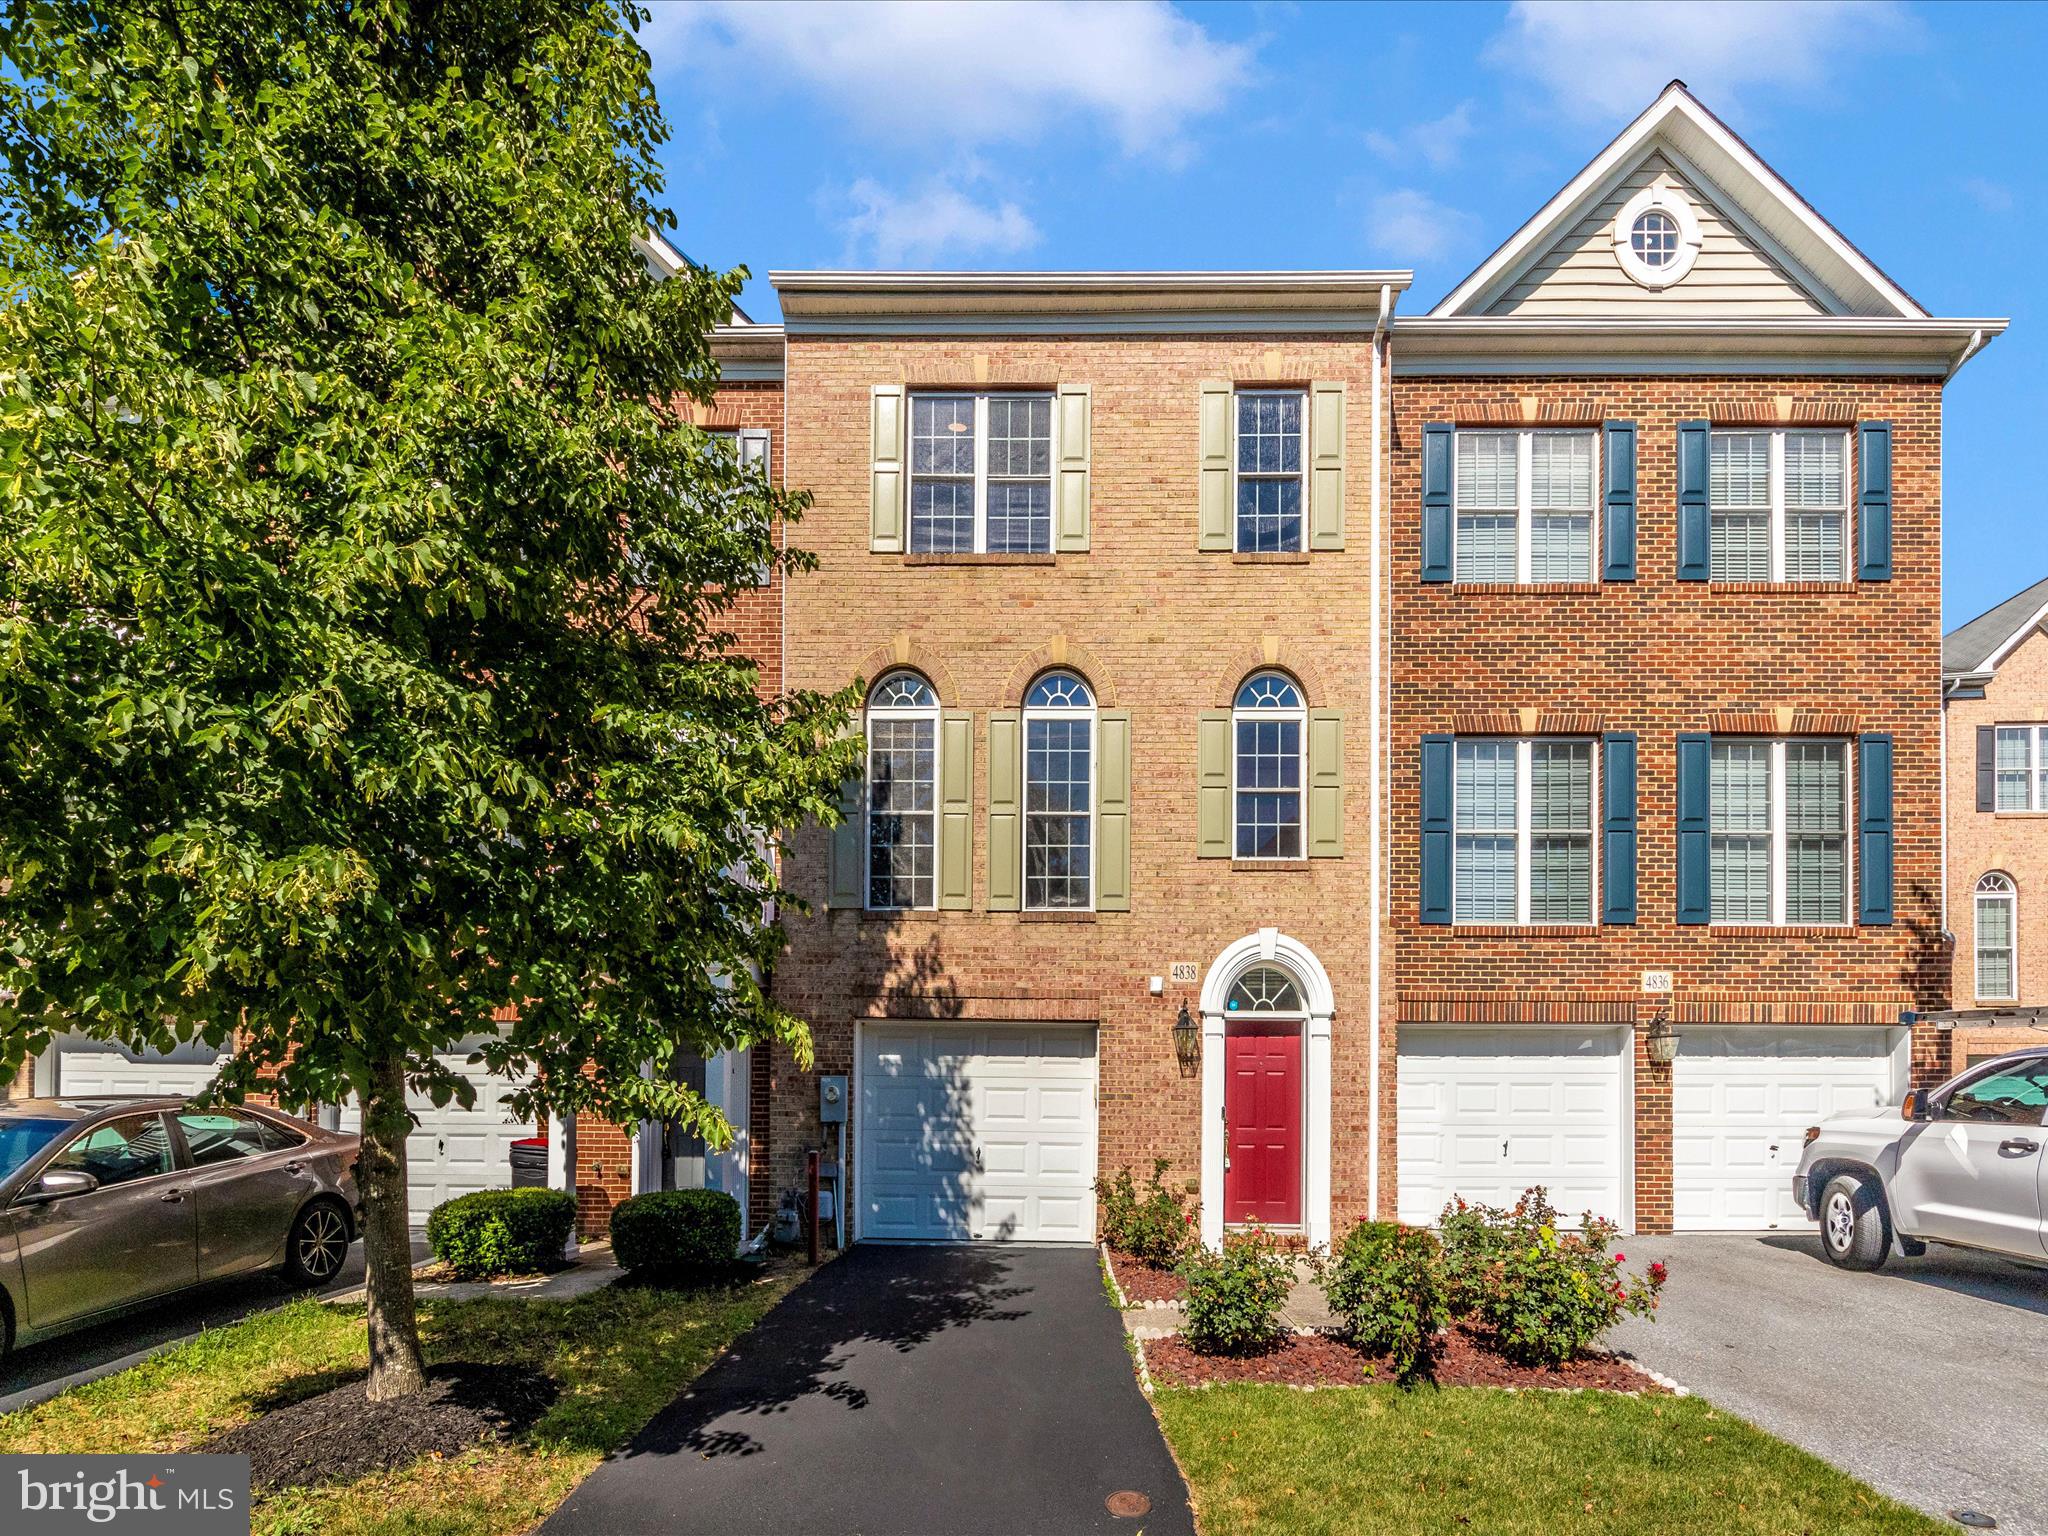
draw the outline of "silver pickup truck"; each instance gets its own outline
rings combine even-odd
[[[2012,1052],[1975,1065],[1935,1089],[1911,1091],[1899,1108],[1838,1117],[1809,1129],[1792,1188],[1797,1203],[1820,1224],[1823,1253],[1843,1268],[1869,1270],[1881,1266],[1894,1249],[1914,1257],[1931,1241],[1978,1249],[2022,1261],[2048,1265],[2048,1132],[2048,1041],[2040,1047]]]

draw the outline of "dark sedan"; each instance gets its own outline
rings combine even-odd
[[[339,1272],[356,1233],[358,1199],[353,1173],[359,1140],[257,1108],[195,1108],[178,1099],[23,1099],[0,1104],[0,1355],[14,1345],[80,1326],[131,1305],[225,1277],[278,1267],[296,1284],[319,1285]]]

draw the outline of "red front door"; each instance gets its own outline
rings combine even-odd
[[[1301,1222],[1302,1150],[1302,1040],[1298,1027],[1287,1027],[1286,1032],[1230,1033],[1225,1038],[1225,1114],[1227,1126],[1224,1218],[1227,1224],[1256,1220],[1267,1225],[1297,1225]]]

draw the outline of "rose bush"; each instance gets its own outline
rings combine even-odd
[[[1097,1180],[1101,1230],[1108,1246],[1156,1269],[1174,1269],[1195,1239],[1197,1218],[1183,1192],[1167,1187],[1162,1180],[1170,1160],[1157,1157],[1145,1187],[1140,1191],[1128,1166],[1114,1176]]]

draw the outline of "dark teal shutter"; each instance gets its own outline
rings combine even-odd
[[[1452,483],[1455,428],[1448,424],[1428,424],[1423,427],[1423,512],[1421,578],[1424,582],[1446,583],[1452,580]]]
[[[1681,924],[1706,924],[1711,916],[1710,860],[1709,856],[1711,736],[1684,732],[1677,737],[1677,922]]]
[[[1637,743],[1635,733],[1617,732],[1604,735],[1602,769],[1603,839],[1602,844],[1603,922],[1607,924],[1634,924],[1637,913]]]
[[[1453,737],[1446,735],[1426,735],[1421,742],[1421,873],[1420,922],[1444,926],[1452,920],[1453,766]]]
[[[1708,581],[1710,574],[1709,452],[1710,424],[1703,420],[1680,422],[1677,431],[1678,539],[1678,579],[1685,581]]]
[[[1859,738],[1858,789],[1859,815],[1858,871],[1860,899],[1859,923],[1866,925],[1887,926],[1893,923],[1894,849],[1893,814],[1893,738],[1886,734],[1866,734]]]
[[[1858,424],[1858,547],[1859,553],[1858,580],[1885,581],[1892,578],[1892,426],[1888,421],[1868,421]]]
[[[1630,421],[1607,421],[1603,429],[1603,473],[1605,489],[1603,519],[1604,581],[1633,581],[1636,577],[1636,425]]]
[[[1995,754],[1996,748],[1996,726],[1978,726],[1975,733],[1976,747],[1975,777],[1976,789],[1976,809],[1980,812],[1993,812],[1996,808]]]

